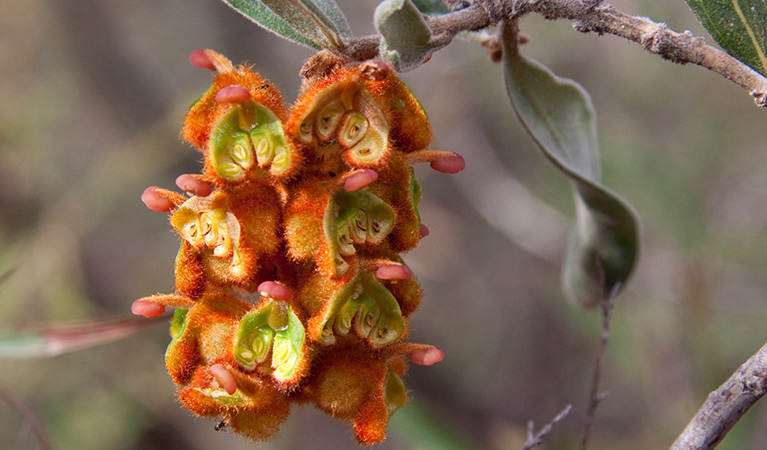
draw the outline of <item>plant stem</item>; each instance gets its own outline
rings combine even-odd
[[[587,408],[584,428],[584,432],[581,444],[581,450],[586,450],[596,410],[601,401],[604,400],[605,395],[599,393],[599,387],[601,380],[601,374],[609,338],[612,315],[615,297],[621,286],[617,285],[610,294],[606,295],[602,300],[601,304],[602,308],[602,329],[597,354],[594,365],[594,370],[590,393],[589,403]]]

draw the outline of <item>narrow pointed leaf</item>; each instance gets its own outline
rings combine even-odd
[[[292,28],[276,14],[259,1],[253,0],[221,0],[248,19],[259,25],[265,29],[291,41],[295,43],[317,49],[322,48],[319,45],[304,37]]]
[[[340,9],[333,0],[222,0],[227,4],[245,16],[268,30],[295,42],[315,48],[340,48],[342,44],[341,37],[350,37],[350,30],[347,21]]]
[[[129,336],[157,322],[167,318],[159,317],[154,319],[136,318],[131,318],[76,324],[53,324],[41,326],[25,331],[0,333],[0,358],[32,358],[49,357],[115,341]]]
[[[698,18],[701,23],[721,46],[731,54],[758,72],[767,76],[767,2],[763,0],[687,0],[688,4]]]
[[[424,19],[421,12],[410,0],[385,0],[375,9],[374,20],[376,28],[382,36],[380,47],[380,57],[397,71],[402,72],[413,69],[421,65],[431,54],[435,49],[430,45],[432,34],[429,26]]]
[[[504,52],[505,76],[508,95],[521,122],[547,158],[573,182],[576,200],[576,217],[563,269],[564,290],[570,300],[588,309],[598,305],[604,297],[616,294],[629,278],[636,261],[638,249],[638,225],[634,214],[627,204],[600,184],[599,160],[594,112],[587,93],[573,81],[559,78],[543,66],[527,59],[518,53],[515,46],[505,45]]]

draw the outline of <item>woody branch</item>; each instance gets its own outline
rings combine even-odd
[[[704,450],[714,448],[740,419],[767,391],[767,344],[765,344],[730,376],[731,377],[716,390],[712,392],[685,429],[670,448],[670,450]]]
[[[642,45],[647,51],[679,64],[697,64],[719,74],[747,90],[759,107],[767,107],[767,79],[743,63],[726,53],[707,44],[703,38],[694,36],[688,31],[677,33],[664,24],[655,22],[647,18],[629,15],[600,0],[478,0],[470,5],[440,16],[428,17],[427,21],[433,32],[432,45],[435,49],[443,47],[460,31],[476,31],[495,25],[508,18],[517,19],[529,13],[539,14],[550,20],[562,19],[571,21],[576,30],[584,33],[611,34]],[[377,55],[380,37],[376,36],[368,36],[347,41],[343,50],[344,56],[357,60],[371,59]]]

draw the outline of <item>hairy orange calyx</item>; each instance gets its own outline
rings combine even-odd
[[[186,196],[158,188],[146,189],[142,198],[151,209],[171,213],[170,223],[182,240],[175,267],[177,294],[149,296],[134,302],[133,312],[148,316],[161,314],[166,306],[177,308],[171,326],[172,340],[166,352],[166,365],[183,405],[198,415],[218,418],[221,423],[252,439],[266,439],[276,432],[293,402],[310,402],[333,416],[353,422],[357,440],[371,445],[384,439],[388,419],[408,398],[402,377],[406,370],[405,355],[418,364],[430,364],[443,358],[435,347],[406,343],[409,315],[417,309],[423,292],[398,254],[414,248],[425,232],[417,208],[422,192],[410,166],[416,162],[431,162],[442,172],[454,172],[464,167],[459,155],[425,149],[432,138],[426,114],[406,86],[381,62],[337,66],[329,74],[306,80],[300,97],[289,110],[273,85],[245,66],[236,66],[212,50],[197,50],[191,59],[195,65],[218,72],[209,90],[189,109],[182,136],[205,155],[202,175],[181,175],[176,183],[192,195]]]

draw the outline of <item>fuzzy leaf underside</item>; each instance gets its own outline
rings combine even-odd
[[[636,262],[638,250],[638,223],[635,215],[627,204],[600,184],[600,171],[594,111],[587,93],[573,81],[559,78],[545,67],[524,57],[517,52],[516,47],[505,44],[504,57],[506,88],[513,107],[523,125],[546,157],[573,182],[576,207],[575,224],[571,234],[562,274],[565,293],[570,300],[587,309],[593,308],[608,296],[616,294],[629,278]]]
[[[376,28],[382,36],[380,47],[380,57],[397,71],[404,72],[420,66],[431,54],[435,49],[430,45],[432,34],[429,26],[424,19],[421,12],[411,0],[385,0],[375,9],[374,20]]]
[[[228,5],[253,22],[274,33],[296,43],[317,49],[333,47],[337,45],[340,37],[349,37],[351,34],[347,20],[340,9],[333,0],[222,0]]]
[[[732,55],[763,75],[767,76],[767,3],[763,0],[687,0],[688,4],[699,20],[720,46]]]

